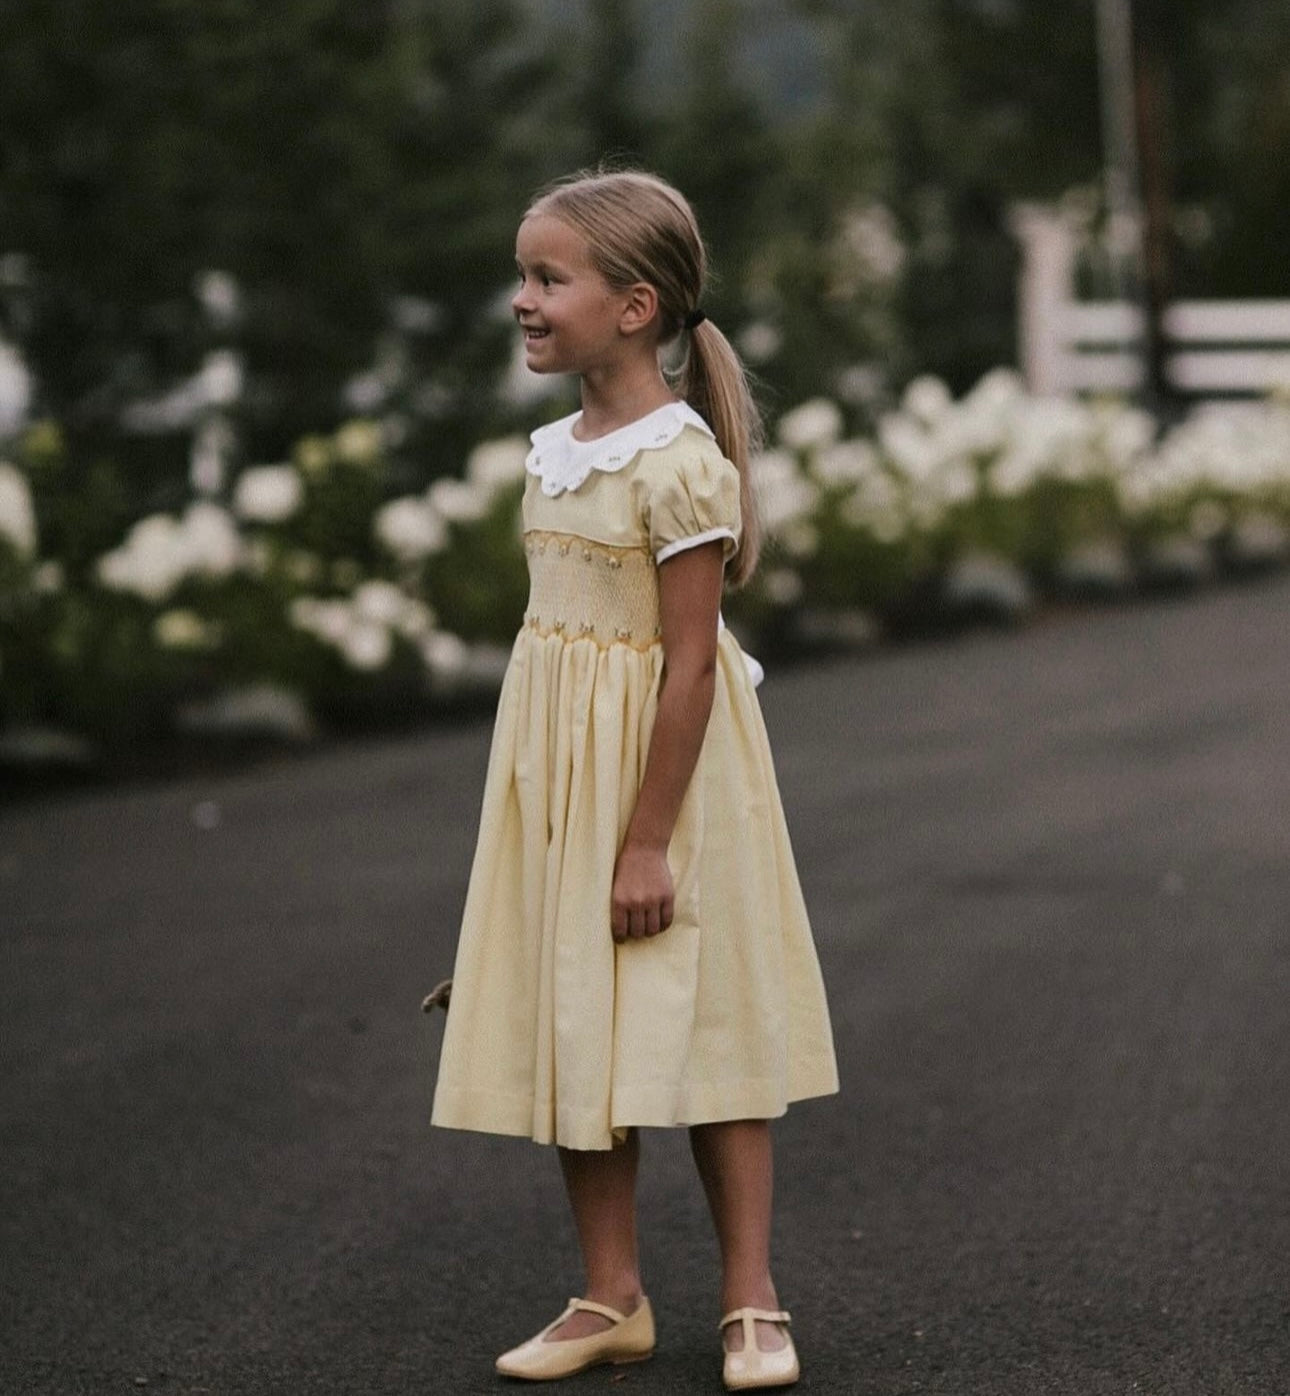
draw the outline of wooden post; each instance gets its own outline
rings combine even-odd
[[[1164,53],[1168,6],[1160,0],[1135,0],[1133,21],[1134,101],[1143,216],[1144,387],[1148,406],[1165,417],[1177,409],[1179,399],[1168,377],[1164,316],[1171,297],[1170,212],[1167,136],[1168,84]]]

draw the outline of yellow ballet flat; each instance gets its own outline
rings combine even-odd
[[[496,1370],[502,1375],[532,1381],[553,1380],[573,1375],[593,1366],[608,1363],[621,1364],[642,1361],[651,1357],[655,1343],[655,1329],[651,1307],[647,1298],[642,1297],[638,1307],[628,1316],[608,1306],[580,1298],[571,1298],[565,1311],[537,1335],[496,1359]],[[580,1309],[611,1319],[612,1327],[584,1338],[548,1340],[547,1336]]]
[[[755,1323],[759,1321],[788,1325],[791,1320],[788,1311],[772,1311],[743,1306],[722,1317],[720,1325],[722,1332],[731,1323],[742,1322],[744,1348],[740,1351],[726,1351],[724,1355],[723,1380],[727,1390],[737,1390],[783,1386],[795,1383],[800,1375],[800,1367],[792,1340],[785,1328],[785,1346],[781,1349],[766,1351],[757,1347]]]

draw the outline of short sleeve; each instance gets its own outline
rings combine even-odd
[[[737,549],[741,532],[740,479],[736,469],[711,442],[701,446],[679,442],[677,447],[660,453],[659,469],[652,483],[648,504],[649,544],[657,562],[662,562],[677,553],[711,541],[722,540],[724,556],[728,560]]]

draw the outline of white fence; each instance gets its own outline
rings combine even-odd
[[[1019,338],[1022,369],[1032,390],[1039,393],[1128,392],[1141,386],[1144,371],[1141,356],[1133,347],[1144,335],[1141,308],[1121,301],[1078,302],[1074,298],[1074,272],[1078,248],[1074,234],[1058,214],[1047,208],[1022,206],[1012,221],[1024,254],[1019,289]],[[1232,301],[1178,301],[1165,310],[1162,327],[1166,342],[1165,372],[1172,386],[1186,395],[1203,396],[1262,393],[1290,387],[1290,300]]]

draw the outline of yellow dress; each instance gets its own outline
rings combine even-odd
[[[720,629],[714,703],[700,757],[668,849],[676,890],[673,926],[657,937],[614,944],[609,929],[614,865],[644,770],[663,666],[656,569],[677,551],[717,537],[731,553],[739,533],[739,478],[697,413],[677,402],[591,444],[574,440],[571,417],[534,432],[522,514],[532,592],[500,696],[432,1113],[435,1125],[530,1137],[578,1149],[606,1149],[631,1126],[665,1126],[781,1115],[791,1101],[836,1091],[837,1076],[824,991],[755,691],[752,665],[727,629]]]

